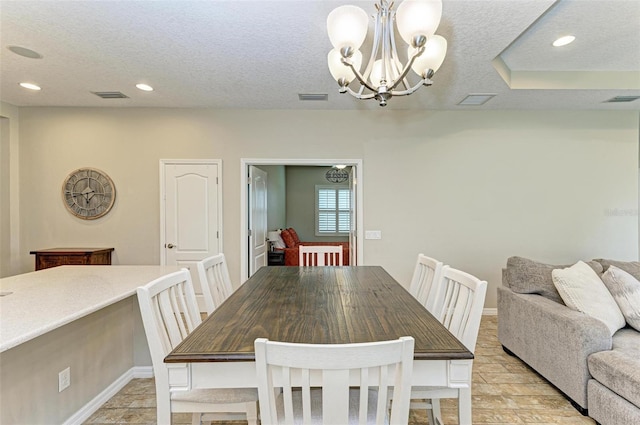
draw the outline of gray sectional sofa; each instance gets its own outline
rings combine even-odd
[[[612,336],[604,322],[566,307],[552,282],[552,269],[570,266],[544,264],[520,257],[510,257],[503,272],[503,286],[498,288],[498,337],[505,351],[518,357],[566,395],[577,409],[593,418],[602,425],[623,425],[640,424],[640,332],[627,325]],[[587,263],[600,275],[612,264],[640,279],[640,262],[623,262],[607,260],[595,260]]]

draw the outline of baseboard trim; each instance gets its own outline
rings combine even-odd
[[[137,367],[133,367],[131,370],[133,374],[133,379],[149,378],[153,378],[154,375],[152,366],[139,366]]]
[[[153,370],[151,366],[144,366],[142,367],[134,367],[128,370],[100,393],[65,421],[62,425],[80,425],[84,422],[105,403],[115,395],[134,378],[149,378],[153,377]]]
[[[497,308],[484,308],[482,314],[485,315],[492,316],[496,316],[497,314]]]

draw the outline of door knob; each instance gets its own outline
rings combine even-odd
[[[168,244],[166,244],[165,247],[169,249],[172,249],[176,246],[170,243]]]

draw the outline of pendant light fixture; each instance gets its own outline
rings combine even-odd
[[[392,97],[412,94],[423,85],[428,86],[432,85],[432,78],[443,62],[446,54],[447,40],[435,33],[442,15],[442,0],[405,0],[394,10],[394,3],[382,0],[376,6],[372,52],[365,69],[361,72],[363,55],[359,50],[367,35],[369,19],[365,11],[356,6],[348,5],[338,7],[329,14],[327,20],[327,29],[330,40],[334,48],[328,55],[329,70],[340,86],[339,93],[348,93],[359,99],[376,99],[381,106],[386,106],[388,100]],[[402,64],[396,47],[394,26],[406,44],[406,63]],[[419,76],[420,81],[413,85],[409,83],[407,76],[412,69]],[[361,85],[358,91],[352,90],[349,85],[356,78]]]

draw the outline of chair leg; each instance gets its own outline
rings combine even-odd
[[[258,403],[256,402],[248,402],[250,403],[246,403],[246,412],[248,425],[257,425],[258,421],[257,422],[258,416]]]
[[[171,414],[170,399],[167,391],[167,394],[162,393],[159,395],[157,395],[157,409],[156,407],[157,415],[157,425],[171,425]]]
[[[431,407],[427,411],[428,424],[439,425],[443,425],[440,406],[439,399],[431,399],[430,402]]]
[[[209,419],[207,414],[203,413],[202,414],[200,421],[200,424],[203,425],[212,425],[213,421],[212,419]]]
[[[459,425],[472,425],[472,405],[471,388],[465,388],[463,389],[459,389],[458,411],[459,421]]]
[[[193,413],[192,416],[192,425],[201,425],[201,420],[202,414],[200,413]]]
[[[440,410],[439,399],[412,399],[410,405],[410,409],[425,409],[429,425],[442,425]]]

